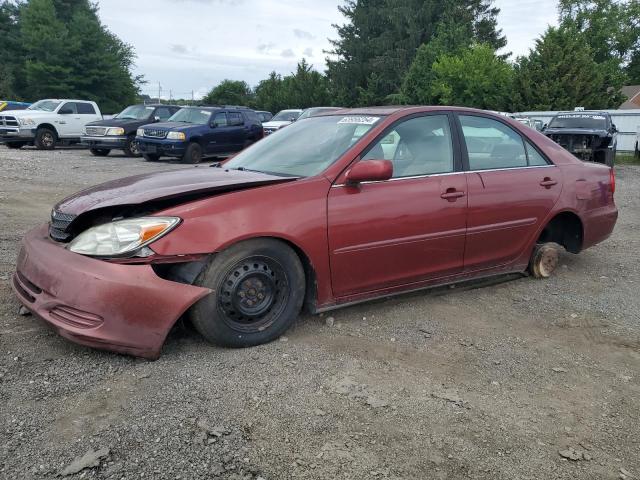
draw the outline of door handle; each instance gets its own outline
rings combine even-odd
[[[543,181],[540,182],[540,186],[542,186],[548,189],[553,186],[557,185],[558,182],[548,177],[545,177]]]
[[[454,201],[458,198],[464,197],[467,194],[463,191],[460,191],[453,189],[455,188],[450,188],[446,190],[446,192],[441,194],[441,198],[450,201]]]

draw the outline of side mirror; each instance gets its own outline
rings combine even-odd
[[[211,122],[209,125],[210,128],[213,129],[217,128],[217,124],[215,122]]]
[[[618,131],[618,130],[615,124],[612,124],[611,129],[610,129],[612,133],[617,133]]]
[[[363,161],[359,161],[350,169],[346,172],[346,183],[352,185],[364,182],[379,181],[389,180],[393,175],[393,165],[391,161],[387,160],[365,160]]]
[[[158,116],[154,116],[153,120],[155,121],[153,122],[160,122],[161,118]]]
[[[73,112],[72,110],[67,108],[62,108],[58,113],[62,115],[66,115],[73,114]]]

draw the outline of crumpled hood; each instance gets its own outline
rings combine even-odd
[[[611,134],[605,130],[598,129],[570,128],[560,128],[556,129],[548,128],[543,131],[546,136],[555,135],[589,135],[594,136],[605,137]]]
[[[295,177],[281,177],[267,174],[218,168],[192,167],[192,168],[152,173],[122,178],[95,186],[77,193],[61,201],[54,207],[55,211],[76,216],[88,212],[108,207],[130,205],[138,205],[153,201],[177,199],[181,197],[190,197],[202,194],[213,194],[295,180]]]

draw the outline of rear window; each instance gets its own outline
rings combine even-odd
[[[76,104],[77,108],[77,113],[80,114],[90,114],[95,115],[96,113],[95,109],[92,104],[84,103],[78,103]]]

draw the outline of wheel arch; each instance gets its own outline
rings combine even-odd
[[[552,242],[557,243],[565,248],[568,252],[576,254],[581,252],[584,242],[584,223],[580,217],[576,212],[569,210],[565,210],[556,213],[545,225],[538,236],[536,243],[543,243]]]
[[[43,128],[47,128],[54,131],[55,134],[57,138],[60,138],[59,133],[56,128],[56,127],[49,123],[41,123],[43,124],[39,124],[36,128],[36,131],[41,129]]]

